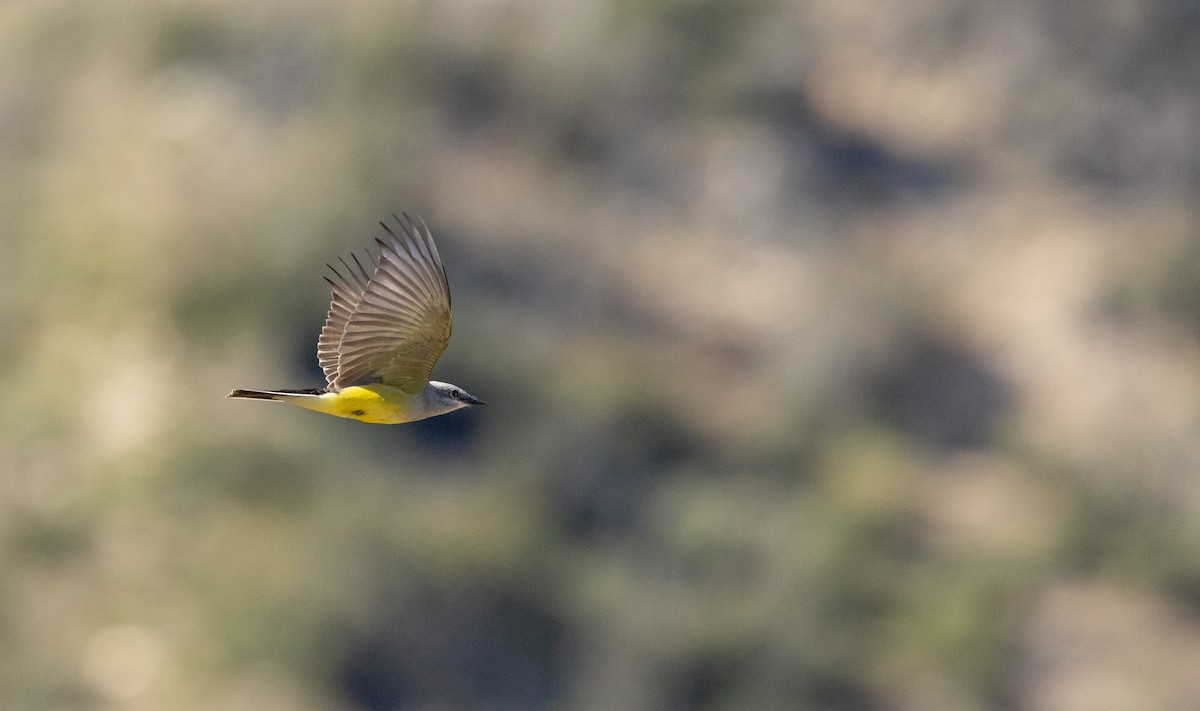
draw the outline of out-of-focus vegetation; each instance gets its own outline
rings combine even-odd
[[[1200,7],[1194,1],[740,1],[104,2],[9,2],[0,6],[0,648],[0,708],[225,710],[548,709],[1078,710],[1191,708],[1200,703],[1200,83]],[[399,209],[421,212],[437,235],[455,293],[456,336],[435,374],[489,400],[488,406],[405,427],[368,426],[278,406],[224,400],[231,387],[319,386],[314,347],[326,304],[324,263],[372,242],[378,220]]]

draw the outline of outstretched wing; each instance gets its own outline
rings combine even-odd
[[[382,223],[389,236],[387,242],[377,239],[381,252],[376,269],[346,320],[338,347],[337,370],[331,385],[340,388],[364,381],[377,379],[411,394],[419,393],[428,381],[434,365],[446,347],[451,335],[451,304],[448,284],[438,251],[424,222],[416,223],[406,213],[402,218],[394,216],[402,228],[400,236]]]
[[[331,286],[332,298],[326,320],[319,336],[317,350],[319,364],[330,387],[335,387],[338,380],[339,347],[347,325],[370,281],[370,276],[357,255],[351,254],[353,265],[341,258],[342,272],[332,265],[327,265],[335,277],[325,279]]]

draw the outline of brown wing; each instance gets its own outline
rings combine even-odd
[[[451,304],[448,283],[438,252],[427,227],[406,216],[396,218],[402,229],[400,236],[383,224],[389,236],[387,241],[377,240],[381,250],[377,267],[345,323],[338,349],[337,373],[332,385],[339,388],[368,380],[378,380],[413,394],[420,392],[428,381],[434,365],[446,347],[451,335]]]
[[[331,286],[332,298],[326,320],[319,336],[317,350],[319,364],[325,375],[327,384],[332,387],[336,386],[339,356],[338,351],[346,326],[370,280],[370,276],[357,255],[352,254],[353,266],[344,259],[340,260],[344,274],[332,265],[327,265],[335,277],[325,279]]]

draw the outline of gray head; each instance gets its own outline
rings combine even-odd
[[[423,393],[425,402],[426,416],[441,414],[472,405],[485,404],[482,400],[473,396],[462,389],[452,384],[430,380]]]

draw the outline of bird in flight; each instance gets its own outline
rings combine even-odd
[[[451,301],[447,278],[437,249],[425,222],[402,213],[403,217],[392,215],[401,228],[400,235],[381,222],[389,240],[375,239],[381,251],[372,275],[354,253],[350,262],[340,259],[341,270],[328,264],[334,278],[325,277],[332,290],[332,301],[318,341],[316,356],[328,382],[325,388],[290,390],[232,390],[230,398],[273,400],[328,414],[371,423],[400,424],[438,415],[484,402],[452,384],[429,380],[432,370],[451,337]]]

